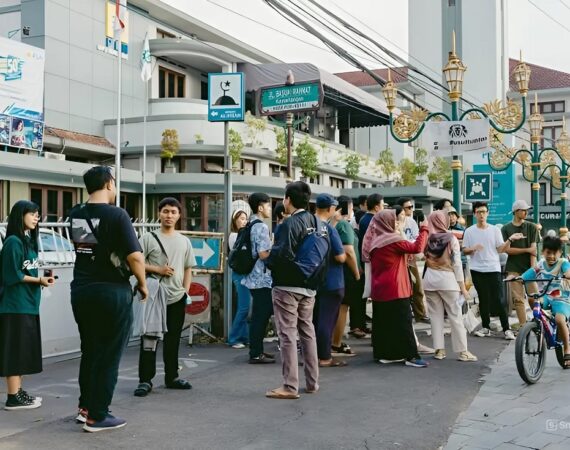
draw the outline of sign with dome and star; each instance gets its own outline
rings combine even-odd
[[[210,73],[208,76],[208,120],[213,122],[226,121],[244,121],[244,96],[243,73]]]

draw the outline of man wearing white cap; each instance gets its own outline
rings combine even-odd
[[[504,225],[501,230],[504,241],[510,238],[514,234],[519,233],[523,235],[523,239],[512,241],[511,246],[506,251],[508,257],[506,265],[506,270],[509,276],[518,276],[528,269],[536,265],[537,245],[539,238],[539,234],[535,224],[525,221],[530,207],[525,200],[518,200],[513,203],[512,210],[513,218],[512,222]],[[515,307],[520,326],[526,323],[526,305],[524,293],[524,288],[521,282],[510,283],[510,292],[511,300]]]

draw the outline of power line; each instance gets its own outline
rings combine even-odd
[[[558,20],[554,18],[547,12],[534,3],[532,0],[528,0],[530,4],[540,11],[554,22],[563,28],[567,31],[570,32],[570,28],[569,28],[562,23],[558,21]]]
[[[562,5],[569,10],[570,10],[570,6],[567,5],[563,0],[559,0]]]

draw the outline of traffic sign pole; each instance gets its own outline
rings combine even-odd
[[[229,124],[226,120],[224,123],[224,144],[225,166],[224,176],[225,186],[224,199],[225,197],[224,245],[227,246],[229,241],[229,236],[231,225],[231,221],[232,187],[232,164],[231,157],[229,153]],[[231,271],[228,265],[224,265],[224,336],[228,339],[232,321],[232,286]]]

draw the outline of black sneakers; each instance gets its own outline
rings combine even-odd
[[[20,389],[17,394],[9,394],[4,408],[6,410],[16,410],[33,409],[41,407],[41,401],[33,396],[29,396],[26,392]]]

